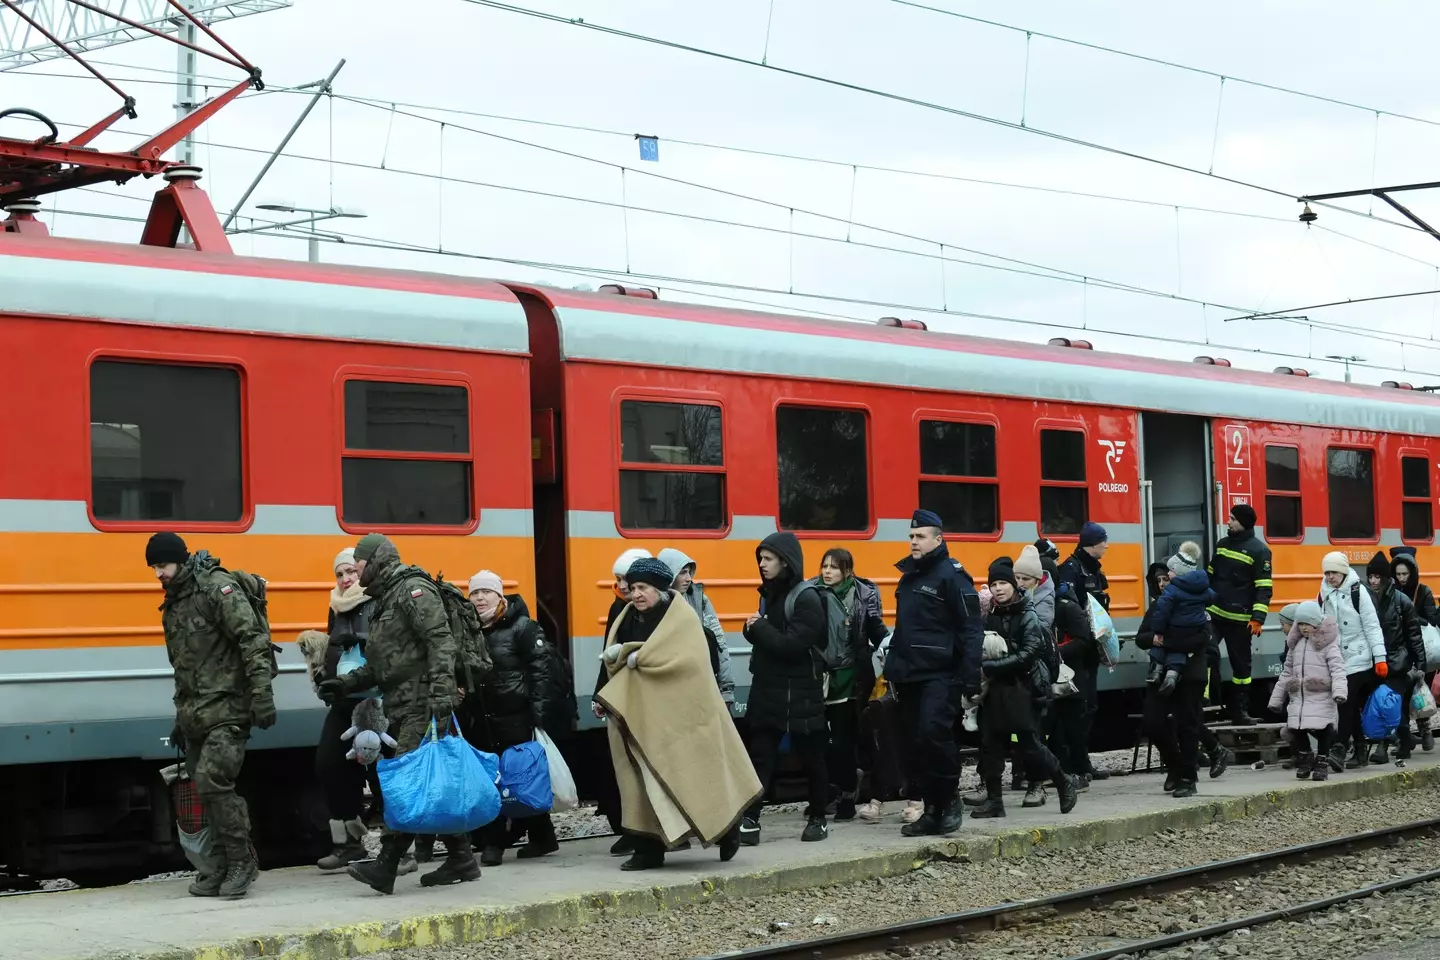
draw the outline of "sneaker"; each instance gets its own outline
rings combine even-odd
[[[191,896],[200,897],[217,897],[226,876],[226,871],[223,867],[212,874],[201,874],[189,885],[188,892]]]
[[[1080,792],[1088,791],[1091,783],[1091,774],[1076,774],[1071,777],[1075,789]]]
[[[740,841],[743,846],[758,846],[760,842],[761,828],[757,821],[749,817],[745,817],[740,824]]]
[[[531,839],[527,843],[520,847],[516,854],[517,858],[523,860],[537,858],[559,851],[559,840],[552,836],[542,840]]]
[[[902,836],[911,837],[930,836],[938,833],[938,813],[935,808],[927,804],[922,804],[922,813],[914,821],[906,823],[901,830]]]
[[[1197,795],[1197,784],[1193,781],[1180,781],[1171,795],[1175,798],[1185,798],[1192,797]]]
[[[989,798],[988,790],[982,785],[975,791],[962,797],[962,804],[969,806],[979,806],[984,804]]]
[[[998,818],[1005,818],[1006,814],[1003,799],[995,797],[976,808],[971,813],[971,819]]]
[[[828,838],[828,824],[823,816],[811,816],[800,840],[806,842],[815,842],[822,841]]]
[[[857,817],[868,822],[874,822],[880,820],[884,815],[883,802],[872,800],[857,808]]]
[[[1319,782],[1328,780],[1330,769],[1329,764],[1323,762],[1317,764],[1313,770],[1311,778],[1314,782]]]
[[[1043,784],[1035,782],[1030,784],[1022,803],[1022,808],[1034,808],[1044,806],[1047,798],[1047,793]]]
[[[905,808],[902,812],[902,820],[907,824],[916,822],[921,817],[924,812],[924,804],[920,801],[908,800]]]
[[[1225,773],[1228,767],[1234,760],[1234,754],[1229,748],[1221,746],[1216,750],[1209,768],[1209,777],[1213,779],[1218,777]]]
[[[1089,770],[1086,775],[1088,779],[1095,781],[1101,781],[1108,780],[1111,776],[1110,771],[1104,770]]]
[[[396,875],[402,876],[414,873],[418,870],[418,863],[412,853],[406,853],[401,858],[397,866]]]

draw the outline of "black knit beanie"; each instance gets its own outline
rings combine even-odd
[[[187,547],[182,538],[173,532],[160,532],[153,535],[147,543],[145,554],[147,565],[153,566],[157,564],[169,563],[184,564],[189,558]]]
[[[1013,568],[1010,563],[998,560],[990,565],[987,577],[987,583],[992,585],[997,582],[1006,582],[1018,591],[1019,587]]]
[[[1384,580],[1390,579],[1392,575],[1392,570],[1391,565],[1384,552],[1377,552],[1369,561],[1366,568],[1367,575],[1374,575],[1379,576]]]

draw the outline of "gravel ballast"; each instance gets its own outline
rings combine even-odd
[[[1435,791],[1419,790],[1295,811],[1278,811],[1257,818],[1212,825],[1190,831],[1173,831],[1101,847],[1054,852],[1039,850],[1027,858],[968,864],[936,862],[902,876],[763,897],[729,898],[719,894],[711,902],[642,917],[613,917],[572,929],[539,930],[481,942],[377,954],[389,960],[455,960],[583,956],[588,960],[633,960],[638,954],[651,958],[688,958],[788,939],[802,939],[1039,896],[1148,874],[1434,816],[1437,809]],[[1259,912],[1243,895],[1228,916]],[[1329,887],[1329,893],[1386,878],[1381,875],[1349,886],[1336,879]],[[1434,866],[1438,849],[1430,849],[1425,867]],[[1362,864],[1380,852],[1368,852],[1355,858]],[[1094,949],[1077,943],[1066,954]],[[1338,955],[1325,950],[1315,956]]]

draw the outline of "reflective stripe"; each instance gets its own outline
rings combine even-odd
[[[1269,612],[1269,608],[1267,604],[1257,603],[1254,604],[1252,609],[1256,612],[1260,613],[1267,616]]]
[[[1273,588],[1273,581],[1270,579],[1257,579],[1253,581],[1254,587],[1269,587]]]
[[[1251,685],[1251,678],[1248,677],[1244,678],[1232,677],[1232,683],[1239,685]]]
[[[1223,610],[1217,606],[1211,606],[1206,609],[1213,616],[1218,616],[1231,621],[1240,622],[1246,622],[1251,619],[1249,613],[1235,613]]]
[[[1216,550],[1217,555],[1249,564],[1253,564],[1253,558],[1242,552],[1236,551],[1221,547]]]

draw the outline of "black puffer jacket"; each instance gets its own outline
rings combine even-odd
[[[549,673],[550,659],[545,636],[541,626],[529,617],[525,601],[518,595],[507,595],[505,612],[484,634],[494,668],[492,673],[481,685],[479,706],[485,711],[479,733],[499,749],[532,739],[534,728],[542,727],[550,681]]]
[[[743,631],[752,648],[750,665],[752,680],[746,716],[750,728],[806,734],[825,732],[823,681],[823,653],[827,640],[827,619],[821,596],[813,586],[797,593],[792,616],[785,616],[786,597],[803,579],[803,551],[794,533],[782,532],[768,536],[756,550],[767,549],[781,558],[785,566],[782,576],[761,584],[761,617]]]
[[[983,661],[983,671],[987,679],[1000,682],[1015,681],[1028,688],[1036,700],[1051,700],[1052,666],[1052,648],[1036,614],[1029,595],[1018,590],[1010,604],[994,604],[985,620],[985,630],[1005,637],[1010,652],[999,660]]]
[[[1385,641],[1388,669],[1387,683],[1403,694],[1408,695],[1411,682],[1406,675],[1412,666],[1423,666],[1425,659],[1423,636],[1421,632],[1421,623],[1414,606],[1406,595],[1397,589],[1393,580],[1389,580],[1380,590],[1377,611]]]
[[[1440,627],[1440,612],[1431,588],[1420,580],[1420,571],[1415,556],[1411,553],[1402,551],[1402,548],[1393,548],[1392,553],[1392,570],[1397,570],[1403,566],[1409,571],[1408,583],[1399,588],[1411,600],[1422,622]],[[1407,551],[1413,548],[1403,548]]]
[[[856,576],[852,596],[856,606],[848,619],[852,648],[854,652],[856,674],[852,699],[861,703],[867,702],[876,682],[872,655],[889,634],[889,630],[884,622],[882,602],[879,590],[873,582]]]
[[[369,636],[370,618],[375,605],[373,598],[367,598],[361,603],[345,613],[337,613],[332,609],[328,611],[327,631],[329,639],[325,658],[323,679],[334,679],[342,652],[358,643],[363,654],[365,644]]]

